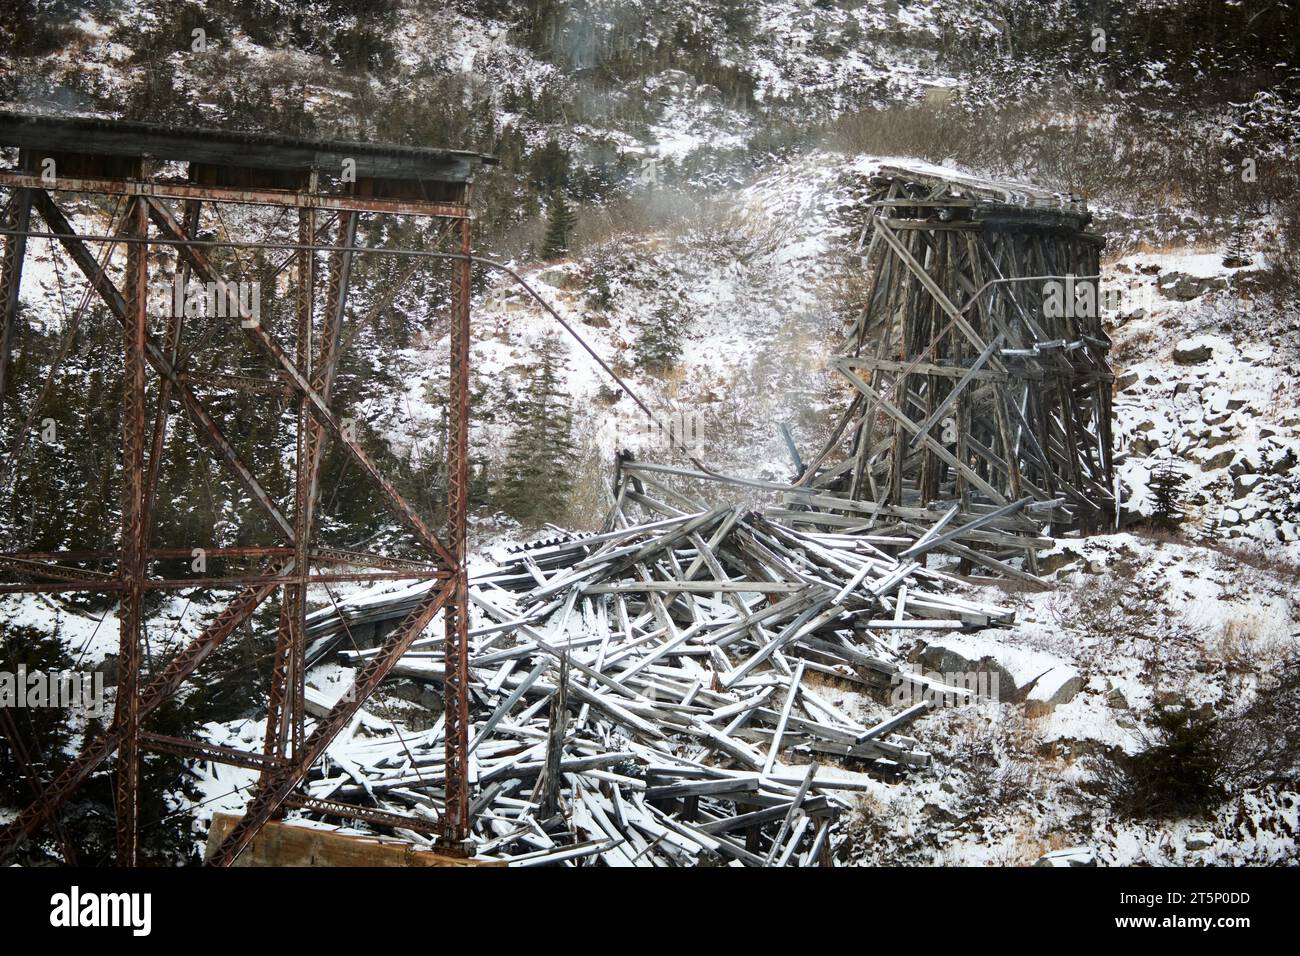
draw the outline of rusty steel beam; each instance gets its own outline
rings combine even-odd
[[[353,254],[348,250],[331,254],[326,299],[318,355],[313,367],[311,352],[311,297],[301,300],[303,283],[299,283],[299,308],[306,318],[299,323],[298,366],[326,403],[330,402],[338,357],[337,346],[350,285]],[[305,561],[314,534],[316,509],[319,498],[319,477],[324,451],[325,428],[310,414],[305,392],[297,410],[297,454],[295,528],[301,553],[299,560]],[[305,685],[305,591],[294,594],[294,630],[291,635],[291,679],[298,689]],[[292,725],[294,754],[303,747],[304,693],[299,689],[293,701]],[[350,246],[355,242],[358,213],[348,212],[339,216],[339,245]],[[300,225],[300,246],[310,246],[314,240],[314,221],[313,217]],[[310,264],[310,275],[314,281],[315,253],[304,247],[298,252],[302,262]]]
[[[280,766],[284,761],[267,758],[264,754],[230,748],[203,741],[192,740],[142,731],[140,738],[144,748],[153,752],[170,754],[189,759],[202,760],[255,770],[263,770]]]
[[[339,218],[339,246],[343,248],[332,253],[330,257],[326,303],[316,363],[312,371],[311,383],[326,401],[330,402],[339,355],[339,342],[351,278],[353,255],[350,249],[355,243],[358,216],[353,212]],[[314,515],[319,496],[319,475],[324,452],[325,429],[314,417],[308,422],[308,527],[314,525]]]
[[[343,565],[353,565],[395,570],[423,571],[432,577],[445,572],[445,568],[426,562],[337,548],[314,546],[311,551],[313,563],[329,563]]]
[[[169,379],[176,396],[195,423],[197,436],[214,452],[216,459],[227,467],[271,520],[275,530],[291,542],[294,528],[255,477],[201,401],[185,383],[179,380],[176,370],[152,335],[146,338],[146,358],[158,374]],[[59,233],[61,243],[119,321],[127,323],[127,302],[78,238],[70,223],[47,193],[38,190],[34,198],[39,212],[54,232]]]
[[[305,591],[302,583],[286,584],[282,595],[278,631],[270,684],[264,750],[268,757],[283,758],[301,749],[303,738],[303,705],[305,674]],[[308,434],[310,418],[305,395],[300,394],[295,411],[295,435],[296,445],[294,531],[295,562],[299,568],[299,582],[308,570],[308,549],[311,532],[311,516],[308,498],[310,488]],[[295,291],[296,367],[303,376],[311,376],[313,299],[315,288],[315,254],[308,248],[297,253],[297,279]],[[315,231],[314,212],[309,209],[299,209],[299,245],[311,246]]]
[[[348,573],[319,573],[307,575],[303,580],[307,587],[326,584],[441,579],[449,578],[451,573],[444,570],[432,575],[425,571],[375,571]],[[145,591],[166,590],[181,590],[200,587],[217,589],[244,586],[256,582],[261,576],[254,574],[207,578],[151,580],[144,581]],[[285,584],[295,583],[296,576]]]
[[[292,584],[284,591],[283,600],[288,606],[289,665],[288,678],[292,753],[297,754],[303,747],[305,715],[306,587]],[[313,503],[309,499],[312,482],[309,472],[309,447],[308,430],[313,421],[308,410],[306,396],[301,396],[296,411],[296,455],[294,516],[295,528],[295,562],[303,576],[309,571],[309,549],[313,532]],[[296,296],[297,339],[295,357],[298,370],[309,380],[312,372],[313,320],[316,268],[316,254],[310,248],[299,251]],[[314,209],[299,208],[299,245],[308,246],[314,243],[316,216]],[[314,191],[317,185],[315,172],[310,175],[309,188]]]
[[[171,699],[186,680],[256,609],[281,584],[282,576],[293,572],[291,562],[278,572],[267,576],[257,585],[247,588],[219,613],[204,631],[164,666],[139,696],[138,716],[141,721],[165,701]],[[36,800],[21,811],[12,822],[0,830],[0,864],[7,863],[13,855],[45,822],[57,820],[57,810],[85,781],[89,776],[118,750],[122,738],[115,722],[59,773]]]
[[[441,843],[447,853],[464,853],[469,851],[468,736],[468,587],[466,566],[468,499],[468,452],[470,304],[471,285],[470,222],[462,221],[458,243],[465,258],[452,263],[452,283],[449,360],[448,511],[448,534],[454,565],[454,597],[444,618],[444,653],[445,669],[444,692],[446,810]]]
[[[46,552],[0,552],[0,560],[71,562],[80,561],[117,561],[121,554],[116,550],[70,550]],[[209,558],[283,557],[293,555],[293,549],[282,546],[233,546],[229,547],[211,547],[202,549]],[[145,552],[150,560],[188,558],[192,556],[193,548],[167,547],[151,547]]]
[[[115,593],[121,590],[121,583],[103,584],[98,581],[87,581],[80,582],[44,583],[40,582],[15,584],[11,583],[0,584],[0,594],[13,593],[36,594],[74,593],[80,592],[92,593]]]
[[[120,580],[106,580],[98,577],[73,580],[58,580],[50,582],[10,583],[0,584],[0,593],[119,593],[127,589]],[[342,573],[320,573],[309,575],[305,580],[306,586],[342,583],[375,583],[387,581],[430,580],[448,580],[454,575],[444,569],[435,573],[419,570]],[[228,589],[247,586],[261,580],[263,574],[251,574],[216,577],[168,579],[146,579],[142,586],[144,591],[184,590],[201,588],[208,589]]]
[[[459,203],[338,195],[270,189],[253,189],[125,180],[60,177],[53,183],[45,182],[40,176],[0,169],[0,187],[51,189],[62,192],[95,193],[105,195],[167,199],[200,200],[212,202],[311,209],[378,213],[435,218],[469,219],[469,205]]]
[[[66,568],[41,561],[12,556],[0,556],[0,567],[5,567],[21,575],[36,577],[48,577],[72,582],[85,583],[95,586],[101,583],[112,584],[115,579],[115,575],[104,572],[72,568]]]
[[[289,389],[281,379],[263,379],[251,376],[221,373],[200,373],[178,372],[177,379],[185,384],[215,389],[226,389],[251,393],[280,396],[284,396]]]
[[[393,570],[426,571],[432,576],[446,570],[441,566],[428,562],[339,548],[313,545],[310,552],[313,564],[326,564],[370,566]],[[121,555],[115,550],[82,550],[76,551],[26,552],[0,552],[0,560],[64,562],[117,561]],[[282,546],[226,546],[201,548],[207,558],[256,558],[293,556],[294,548]],[[149,547],[146,553],[150,560],[191,558],[193,547]]]
[[[211,558],[259,558],[292,556],[293,548],[281,546],[227,546],[202,548],[206,557]],[[188,558],[192,556],[193,548],[175,547],[151,547],[147,552],[150,559]]]
[[[127,321],[124,326],[124,347],[121,510],[119,575],[120,579],[118,680],[113,724],[120,739],[115,790],[117,861],[120,866],[136,866],[138,853],[139,771],[139,680],[145,562],[145,403],[145,345],[147,334],[148,277],[148,244],[132,243],[127,250]],[[128,215],[133,237],[148,237],[148,216],[144,199],[135,199]]]
[[[291,794],[283,801],[286,807],[338,818],[359,820],[374,825],[397,829],[402,828],[421,833],[436,834],[441,829],[439,824],[421,819],[339,801],[308,797],[297,794]]]
[[[24,260],[26,252],[26,236],[21,234],[30,228],[31,190],[18,188],[11,196],[3,217],[5,227],[19,234],[7,235],[0,264],[0,318],[0,425],[4,420],[4,411],[13,329],[16,319]]]
[[[348,723],[437,613],[453,596],[454,586],[448,585],[429,592],[387,637],[377,653],[358,674],[350,687],[324,718],[320,720],[290,764],[264,779],[241,819],[208,861],[210,865],[229,866],[252,841],[260,829],[277,811],[337,735]]]

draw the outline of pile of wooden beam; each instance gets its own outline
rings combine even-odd
[[[517,865],[600,863],[613,866],[696,865],[811,865],[829,858],[836,814],[850,806],[854,794],[928,764],[929,754],[903,731],[928,705],[886,706],[890,684],[963,695],[969,691],[933,686],[897,660],[898,635],[909,629],[970,629],[1011,621],[1011,611],[962,598],[953,579],[927,568],[916,538],[801,530],[770,516],[726,506],[686,511],[629,486],[620,488],[608,531],[583,537],[566,536],[517,550],[471,577],[471,811],[477,855]],[[330,800],[365,804],[408,821],[402,836],[427,841],[441,811],[444,743],[441,718],[423,731],[401,730],[364,711],[309,778],[299,809],[326,808]],[[318,656],[331,653],[359,666],[372,652],[358,635],[399,619],[424,593],[421,586],[351,601],[311,617],[309,635]],[[444,674],[441,637],[432,630],[397,663],[393,676],[439,686]],[[623,509],[635,499],[656,516],[634,524]]]

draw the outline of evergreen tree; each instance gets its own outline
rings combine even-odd
[[[572,231],[576,221],[576,214],[561,190],[557,190],[553,193],[550,205],[546,231],[540,256],[547,260],[558,259],[569,251]]]
[[[1253,260],[1253,254],[1250,247],[1250,239],[1248,231],[1244,223],[1239,221],[1230,235],[1225,248],[1222,264],[1225,268],[1239,268],[1249,265]]]
[[[1167,459],[1153,472],[1150,484],[1151,491],[1154,498],[1154,506],[1151,522],[1155,527],[1170,531],[1177,531],[1185,516],[1183,504],[1183,487],[1187,480],[1187,475],[1174,465],[1173,461]]]
[[[511,410],[515,424],[509,440],[496,502],[501,509],[526,526],[536,527],[547,521],[561,521],[567,504],[572,470],[576,457],[572,431],[572,411],[568,396],[561,387],[564,362],[559,338],[548,335],[539,348],[540,361],[523,394]]]
[[[66,748],[72,737],[71,712],[62,706],[26,707],[0,697],[0,706],[6,707],[21,737],[16,741],[8,739],[4,726],[0,724],[0,801],[10,805],[24,805],[32,799],[28,771],[37,773],[42,784],[49,783],[66,762]],[[8,625],[0,637],[0,671],[10,676],[9,692],[26,695],[27,685],[16,682],[20,665],[28,676],[38,672],[48,675],[72,672],[76,664],[65,649],[57,623],[52,634],[28,627]],[[24,769],[19,752],[24,752],[35,765]]]
[[[671,369],[679,360],[682,350],[678,317],[670,305],[664,303],[651,313],[650,319],[642,325],[634,346],[634,358],[637,366],[657,374]]]

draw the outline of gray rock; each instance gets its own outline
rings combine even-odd
[[[1262,480],[1262,476],[1252,473],[1241,474],[1233,477],[1233,491],[1236,498],[1243,498]]]
[[[1198,364],[1207,361],[1212,357],[1213,349],[1208,343],[1200,342],[1184,347],[1175,347],[1173,354],[1174,361],[1178,364],[1183,365]]]
[[[1230,448],[1220,452],[1206,459],[1201,466],[1202,471],[1213,471],[1228,467],[1232,462],[1236,455],[1236,451]]]
[[[1057,706],[1067,703],[1075,697],[1083,687],[1082,677],[1072,665],[1063,664],[1045,674],[1037,680],[1027,694],[1025,702],[1026,713],[1030,716],[1039,716],[1052,712]]]
[[[1165,297],[1179,301],[1190,301],[1209,291],[1227,289],[1227,281],[1221,277],[1196,277],[1178,272],[1171,272],[1160,276],[1158,283],[1160,291]]]
[[[1024,703],[1028,716],[1039,716],[1074,698],[1082,688],[1082,679],[1077,668],[1054,655],[1015,647],[982,636],[970,635],[954,635],[938,639],[924,648],[919,660],[926,671],[943,675],[946,683],[956,683],[946,675],[975,675],[986,674],[991,696],[1004,701]]]

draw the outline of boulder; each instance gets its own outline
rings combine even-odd
[[[1198,297],[1208,291],[1227,289],[1227,280],[1220,276],[1204,277],[1192,276],[1181,272],[1173,271],[1160,276],[1158,282],[1159,291],[1167,298],[1179,301],[1189,301]]]
[[[1234,495],[1238,498],[1242,498],[1249,494],[1262,479],[1260,474],[1247,473],[1233,477],[1233,487]]]
[[[1213,354],[1213,344],[1205,339],[1184,339],[1175,345],[1173,352],[1174,361],[1178,364],[1183,365],[1199,364],[1209,360]]]
[[[1053,711],[1058,705],[1067,703],[1075,697],[1084,685],[1077,669],[1063,662],[1038,678],[1028,692],[1025,699],[1025,707],[1027,715],[1032,717],[1044,715]]]
[[[1204,849],[1208,848],[1215,843],[1215,836],[1209,831],[1199,831],[1188,834],[1185,844],[1187,850],[1192,851]]]
[[[1009,645],[982,635],[944,635],[929,643],[920,654],[920,662],[925,669],[944,675],[944,683],[958,683],[950,675],[988,675],[989,696],[999,700],[1025,704],[1029,716],[1041,715],[1072,699],[1082,687],[1082,679],[1076,667],[1054,655]]]
[[[1230,448],[1219,452],[1212,456],[1208,457],[1202,462],[1201,467],[1202,471],[1213,471],[1228,467],[1236,456],[1236,451]]]

